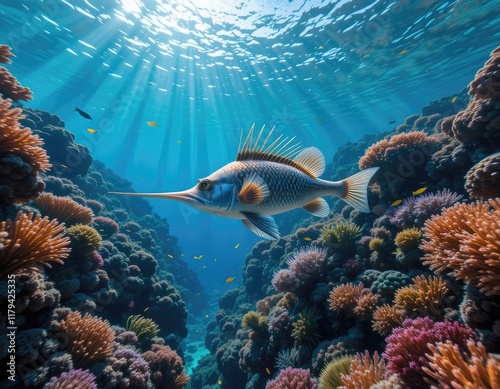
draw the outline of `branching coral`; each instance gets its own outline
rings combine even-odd
[[[470,196],[478,198],[492,198],[500,196],[500,153],[495,153],[485,158],[471,168],[467,174],[465,187]]]
[[[319,389],[334,389],[338,388],[343,385],[342,379],[342,375],[348,376],[350,372],[350,366],[351,362],[355,357],[347,355],[334,359],[325,366],[321,372],[319,379]]]
[[[355,285],[351,283],[346,283],[348,284],[343,284],[336,287],[331,291],[329,298],[329,303],[330,309],[339,311],[344,310],[348,312],[353,312],[362,293],[363,289],[363,285],[361,284]]]
[[[126,330],[134,332],[139,340],[143,340],[148,338],[152,338],[159,333],[159,328],[155,322],[152,319],[146,318],[140,315],[131,315],[127,320],[126,326]]]
[[[423,367],[423,371],[433,380],[427,379],[432,385],[432,389],[459,389],[500,388],[500,357],[497,355],[488,354],[483,344],[468,340],[467,346],[470,356],[463,353],[458,346],[449,341],[428,346],[430,353],[426,355],[429,360],[428,366]]]
[[[395,328],[390,336],[386,338],[387,345],[383,355],[388,361],[387,369],[389,373],[397,374],[402,381],[411,388],[419,389],[428,387],[424,379],[422,368],[429,365],[425,355],[429,352],[429,345],[435,344],[449,340],[457,344],[460,348],[464,349],[466,345],[467,340],[473,339],[473,332],[457,322],[439,322],[435,323],[427,317],[414,319],[406,319],[403,323],[402,327]]]
[[[66,226],[71,226],[77,224],[88,224],[92,221],[93,213],[91,209],[81,205],[69,197],[63,197],[55,196],[50,193],[42,193],[35,201],[42,214],[51,218],[57,218],[60,222],[64,222]]]
[[[424,228],[424,241],[421,248],[427,252],[424,259],[424,263],[439,272],[443,272],[448,269],[453,271],[456,278],[460,280],[464,280],[479,288],[486,296],[500,295],[500,199],[492,199],[487,202],[478,202],[471,204],[457,204],[427,222]]]
[[[306,344],[312,349],[318,342],[320,338],[320,335],[318,331],[318,320],[319,318],[316,312],[312,309],[305,309],[299,313],[299,317],[292,324],[293,328],[292,332],[292,336],[294,340],[296,345]]]
[[[19,211],[14,221],[8,220],[0,223],[0,233],[7,233],[8,237],[3,242],[4,248],[0,250],[0,279],[5,277],[9,274],[26,270],[26,269],[39,268],[41,264],[50,267],[50,262],[54,262],[62,264],[64,259],[68,257],[70,250],[68,246],[70,242],[68,238],[63,236],[62,232],[64,228],[64,224],[60,224],[55,220],[50,220],[39,215],[33,216],[33,213],[25,214]]]
[[[67,372],[63,372],[59,377],[52,377],[48,383],[42,389],[68,389],[72,388],[85,389],[97,389],[97,386],[95,382],[96,377],[87,370],[78,369],[76,370],[71,370]]]
[[[373,330],[384,336],[388,335],[393,329],[402,325],[403,321],[406,317],[405,316],[404,310],[387,304],[384,305],[376,309],[373,315],[372,326]]]
[[[358,353],[351,362],[348,375],[341,374],[342,386],[338,387],[338,389],[369,389],[373,385],[384,379],[386,370],[386,365],[384,359],[379,357],[378,353],[375,352],[372,359],[368,351],[365,351],[365,355]]]
[[[342,221],[336,223],[332,226],[322,229],[320,239],[325,247],[337,249],[347,255],[355,251],[355,241],[361,234],[361,228],[351,221]]]
[[[32,93],[30,89],[26,87],[22,87],[18,82],[16,78],[10,74],[10,72],[5,67],[0,67],[0,94],[6,98],[10,98],[15,101],[20,100],[32,100]],[[10,51],[10,47],[6,45],[0,45],[0,63],[10,63],[9,57],[14,56]]]
[[[30,129],[21,127],[19,122],[23,117],[20,109],[12,109],[10,100],[5,100],[0,97],[0,165],[2,168],[0,171],[0,193],[3,198],[0,202],[24,203],[36,198],[44,188],[43,182],[38,179],[38,173],[48,170],[51,166],[45,150],[41,147],[42,142],[37,135],[33,135]]]
[[[75,252],[83,254],[87,254],[99,248],[102,242],[102,238],[98,232],[93,228],[87,225],[78,224],[70,227],[66,230],[66,234],[70,239],[71,243],[71,247]]]
[[[145,352],[141,355],[147,363],[148,361],[152,374],[151,379],[156,388],[163,388],[176,389],[183,388],[187,385],[189,378],[185,372],[182,360],[177,353],[168,346],[154,344],[151,350]]]
[[[373,314],[375,309],[378,302],[378,297],[369,290],[365,290],[360,297],[357,302],[356,306],[353,310],[354,316],[360,321],[366,320],[370,320]]]
[[[422,275],[418,275],[412,280],[413,284],[399,289],[396,293],[395,298],[395,306],[405,310],[410,314],[415,314],[421,316],[428,316],[434,319],[441,319],[443,315],[445,295],[448,289],[443,279],[435,276],[426,277]]]
[[[281,371],[274,380],[267,382],[265,389],[317,389],[317,383],[316,379],[311,376],[309,369],[305,369],[293,368],[289,367]]]
[[[112,347],[114,339],[114,333],[110,326],[108,321],[104,321],[96,317],[93,317],[87,313],[82,317],[78,311],[69,313],[65,320],[61,321],[60,329],[65,336],[66,346],[73,358],[74,365],[80,368],[84,368],[88,367],[112,354]]]

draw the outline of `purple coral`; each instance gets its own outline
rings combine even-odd
[[[414,226],[422,227],[427,219],[428,219],[433,215],[439,214],[444,208],[447,208],[462,198],[463,196],[446,189],[442,191],[438,191],[435,193],[431,193],[416,197],[407,198],[396,210],[390,220],[392,223],[401,228],[410,228]]]
[[[113,356],[109,358],[109,363],[103,371],[103,384],[107,387],[122,387],[144,389],[149,387],[151,373],[148,364],[138,353],[131,349],[121,348],[114,352]]]
[[[429,363],[425,355],[430,353],[429,344],[445,343],[448,339],[466,351],[467,340],[475,338],[472,330],[457,322],[433,322],[428,316],[415,319],[407,319],[403,322],[402,327],[394,329],[391,335],[386,339],[387,345],[384,355],[388,362],[387,368],[390,373],[398,375],[401,380],[411,388],[428,388],[428,384],[424,380],[424,374],[422,368]]]
[[[49,382],[45,385],[43,389],[65,389],[69,388],[90,389],[97,389],[97,386],[95,382],[96,377],[87,370],[78,369],[63,373],[58,377],[52,377]]]
[[[304,369],[288,367],[287,369],[281,370],[277,377],[273,380],[268,382],[265,388],[268,389],[317,389],[318,384],[316,379],[311,376],[309,369]]]
[[[288,269],[279,270],[274,276],[272,282],[273,286],[280,292],[294,292],[301,286],[309,287],[315,285],[320,275],[320,269],[326,257],[326,250],[313,247],[309,247],[295,252],[287,261]]]
[[[93,224],[97,231],[105,238],[109,237],[114,234],[116,234],[119,230],[119,225],[113,219],[106,217],[100,216],[98,216],[93,219]]]

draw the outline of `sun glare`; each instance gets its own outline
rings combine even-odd
[[[139,0],[120,0],[122,5],[123,10],[128,13],[140,13],[141,11],[142,2]]]

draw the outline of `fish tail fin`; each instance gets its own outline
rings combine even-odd
[[[342,182],[345,186],[345,193],[341,198],[347,203],[356,209],[361,212],[368,213],[370,212],[367,195],[367,189],[370,181],[374,174],[378,171],[379,167],[372,167],[355,174],[354,175],[343,180]]]

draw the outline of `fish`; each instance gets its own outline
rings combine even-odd
[[[399,52],[400,55],[405,54],[409,51],[405,49]]]
[[[91,116],[87,113],[83,111],[76,107],[75,106],[75,111],[77,112],[83,117],[90,120],[93,120]]]
[[[237,249],[240,247],[240,243],[239,243],[235,245],[234,248]]]
[[[414,191],[412,191],[413,196],[414,195],[418,195],[424,192],[429,188],[427,187],[423,187],[418,189]]]
[[[272,374],[271,373],[270,369],[267,367],[266,366],[265,370],[268,375]]]
[[[168,254],[168,257],[172,259],[174,258],[174,256],[170,254]]]
[[[135,304],[133,300],[131,300],[128,305],[129,308],[133,308]]]
[[[322,196],[337,196],[360,212],[370,213],[367,195],[367,187],[374,174],[378,171],[379,167],[372,167],[361,171],[343,180],[335,182],[319,179],[325,169],[325,159],[320,150],[315,147],[304,148],[297,144],[292,143],[295,137],[289,138],[282,135],[270,142],[275,126],[264,136],[264,125],[254,141],[254,124],[249,131],[244,141],[242,136],[235,161],[229,163],[214,172],[207,177],[199,179],[197,184],[193,188],[178,192],[156,193],[107,192],[116,195],[139,196],[176,200],[190,205],[202,211],[224,217],[238,219],[255,234],[265,239],[280,239],[278,227],[272,215],[282,213],[300,207],[317,217],[327,217],[331,209]]]
[[[457,96],[454,96],[451,101],[451,103],[455,103],[456,99],[457,101]]]
[[[148,311],[149,309],[149,307],[146,307],[144,310],[144,312]]]
[[[97,131],[95,129],[91,128],[87,128],[87,131],[90,133],[97,133]]]
[[[307,236],[302,239],[306,241],[310,241],[313,239],[311,237]]]
[[[207,314],[204,315],[206,316],[204,317],[209,318],[209,315]]]
[[[403,199],[398,199],[394,201],[389,205],[393,207],[396,206],[397,206],[403,202]]]
[[[159,124],[154,121],[147,121],[146,124],[150,125],[148,126],[156,127],[160,126]]]
[[[389,121],[388,124],[392,124],[396,123],[396,120],[391,120],[393,121]]]
[[[217,385],[222,385],[222,381],[219,379],[217,383],[219,384]]]
[[[237,277],[228,277],[225,281],[226,283],[230,283],[234,281],[236,278]]]

